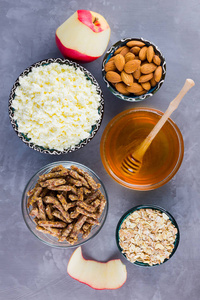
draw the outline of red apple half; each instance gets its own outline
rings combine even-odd
[[[126,282],[127,276],[126,266],[122,263],[120,259],[111,260],[105,263],[103,263],[91,260],[85,260],[82,255],[81,247],[78,247],[73,253],[69,261],[67,269],[68,274],[73,278],[81,282],[86,284],[95,289],[101,290],[104,289],[115,289],[119,288]]]
[[[78,10],[59,27],[57,28],[56,33],[56,43],[60,51],[64,57],[66,57],[85,62],[89,62],[95,60],[103,54],[107,47],[110,38],[110,34],[111,30],[105,18],[98,13],[86,10]]]

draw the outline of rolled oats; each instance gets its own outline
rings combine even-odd
[[[134,262],[136,261],[149,264],[150,265],[160,264],[164,262],[164,260],[169,258],[173,250],[177,234],[177,229],[172,223],[167,215],[167,214],[155,209],[140,209],[130,214],[123,222],[119,231],[119,244],[122,249],[122,251],[126,256],[129,261]]]

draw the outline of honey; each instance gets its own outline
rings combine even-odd
[[[131,175],[127,175],[122,171],[121,166],[122,161],[128,154],[132,153],[137,146],[144,140],[159,120],[163,113],[151,108],[138,108],[128,110],[116,116],[107,126],[103,134],[101,142],[101,157],[105,168],[110,175],[119,183],[127,187],[139,190],[149,190],[161,186],[172,178],[179,168],[183,158],[183,141],[181,133],[175,123],[170,118],[165,124],[152,142],[150,146],[145,154],[142,162],[142,166],[139,172]]]

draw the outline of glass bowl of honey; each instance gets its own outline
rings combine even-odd
[[[121,185],[134,190],[146,191],[155,189],[162,186],[172,179],[178,170],[182,162],[184,154],[184,144],[182,135],[177,125],[169,118],[152,142],[144,156],[141,168],[139,172],[129,175],[122,171],[122,163],[126,156],[132,153],[141,143],[151,131],[164,113],[160,111],[152,108],[146,108],[142,107],[127,110],[120,113],[111,120],[106,127],[101,138],[100,151],[102,162],[106,170],[111,177]]]

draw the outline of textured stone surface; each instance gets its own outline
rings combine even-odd
[[[82,0],[73,1],[59,0],[34,0],[0,0],[0,55],[1,59],[0,104],[1,123],[0,132],[0,241],[0,299],[5,300],[81,299],[86,300],[101,299],[170,300],[199,300],[200,288],[199,280],[200,276],[200,188],[199,181],[200,159],[199,135],[200,129],[199,74],[200,24],[200,6],[198,0],[171,0],[167,1],[153,0],[130,1]],[[34,62],[51,57],[61,57],[54,40],[55,29],[77,9],[90,9],[101,13],[108,21],[112,30],[110,45],[124,37],[143,37],[153,41],[165,55],[167,63],[167,76],[162,89],[150,99],[138,104],[133,104],[114,98],[106,88],[101,75],[102,58],[84,66],[94,75],[102,87],[105,99],[105,112],[102,125],[97,135],[87,146],[77,152],[57,157],[41,154],[28,148],[20,141],[10,125],[7,109],[9,93],[14,81],[23,70]],[[66,271],[68,261],[73,250],[61,250],[51,248],[43,244],[30,233],[23,221],[21,210],[21,198],[24,187],[28,180],[38,169],[46,164],[58,160],[70,160],[82,163],[93,169],[105,183],[109,196],[110,206],[107,220],[99,235],[83,246],[83,252],[86,257],[104,261],[116,257],[121,258],[127,266],[128,278],[124,286],[118,290],[110,291],[96,291],[70,278]],[[148,192],[131,191],[120,186],[111,179],[104,169],[100,157],[99,148],[101,136],[106,125],[116,114],[131,107],[144,106],[153,107],[163,111],[179,91],[188,76],[196,81],[196,86],[191,90],[172,117],[182,132],[185,144],[185,156],[181,167],[176,176],[162,188]],[[120,256],[115,241],[115,229],[118,221],[122,214],[133,206],[143,203],[159,204],[173,214],[180,227],[181,239],[177,252],[170,261],[159,267],[141,268],[127,262]]]

